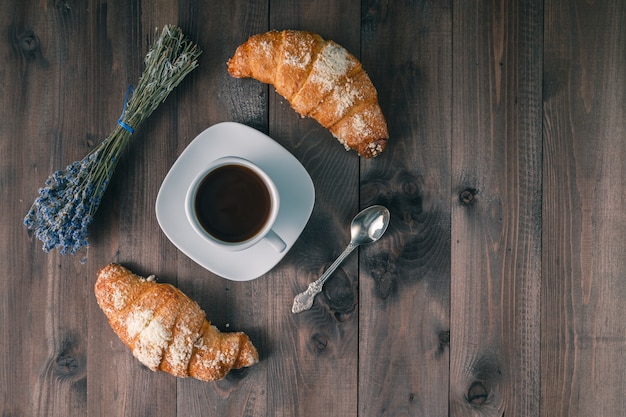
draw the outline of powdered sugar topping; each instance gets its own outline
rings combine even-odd
[[[269,57],[270,56],[273,54],[274,49],[269,41],[263,40],[259,42],[259,45],[264,54]]]
[[[156,370],[160,364],[164,351],[167,347],[172,336],[171,332],[163,325],[159,319],[153,319],[145,329],[140,332],[139,337],[135,345],[133,352],[135,357],[152,370]]]
[[[371,128],[366,119],[363,113],[360,113],[355,115],[353,119],[353,128],[358,132],[360,136],[366,137],[372,134]]]
[[[335,43],[329,42],[319,54],[308,81],[317,85],[322,93],[327,93],[331,91],[339,78],[346,75],[354,65],[353,61],[346,49]]]
[[[335,113],[337,117],[341,117],[346,113],[348,109],[352,107],[357,100],[362,99],[362,94],[360,90],[354,86],[351,78],[348,78],[343,88],[338,88],[333,91],[332,95],[332,99],[334,103],[336,103]]]
[[[211,347],[206,345],[203,338],[201,338],[196,342],[195,347],[200,351],[206,352],[201,357],[202,359],[200,365],[205,368],[220,371],[225,367],[230,368],[236,359],[239,351],[239,347],[237,339],[223,340],[218,348]],[[215,327],[213,330],[218,331]]]
[[[125,292],[117,286],[115,286],[111,295],[111,299],[114,309],[118,311],[120,310],[126,305],[127,301],[127,297]]]
[[[309,52],[302,54],[296,53],[296,54],[289,52],[285,52],[283,59],[283,64],[300,69],[304,69],[308,66],[311,61],[311,53]]]
[[[198,336],[197,332],[195,335],[185,324],[178,326],[173,340],[169,347],[167,359],[172,366],[178,370],[186,370],[188,364],[193,350],[193,342]]]
[[[135,308],[128,315],[125,325],[129,339],[134,339],[142,331],[148,326],[154,315],[154,311],[149,309],[145,309]]]

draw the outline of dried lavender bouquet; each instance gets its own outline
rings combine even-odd
[[[58,170],[46,180],[44,187],[39,189],[39,194],[24,219],[24,224],[43,244],[43,251],[48,252],[54,248],[58,248],[61,254],[74,253],[80,248],[88,245],[88,228],[91,223],[122,154],[134,130],[138,128],[167,97],[172,90],[184,79],[186,75],[198,66],[197,59],[202,52],[197,45],[186,38],[179,27],[171,25],[165,27],[145,57],[145,68],[136,89],[128,93],[122,114],[114,130],[108,137],[81,160],[68,165],[65,170]]]

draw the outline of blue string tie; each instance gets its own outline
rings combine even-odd
[[[128,89],[127,89],[122,112],[120,117],[117,122],[121,127],[128,131],[131,135],[134,133],[134,129],[123,121],[124,114],[125,114],[130,96],[134,93],[134,87],[131,85],[129,85]]]

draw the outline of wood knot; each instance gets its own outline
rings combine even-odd
[[[381,299],[387,299],[391,293],[394,287],[395,277],[391,272],[385,272],[381,275],[380,275],[376,281],[376,289]]]
[[[467,401],[471,404],[477,406],[484,405],[488,398],[488,390],[481,381],[474,381],[470,386],[468,390],[467,397]]]
[[[65,356],[60,356],[56,358],[55,365],[55,372],[59,375],[65,377],[71,376],[77,373],[77,372],[80,367],[79,361],[75,358],[71,356],[67,356],[63,355]]]
[[[450,331],[448,330],[443,330],[438,333],[438,341],[439,341],[436,352],[436,357],[439,358],[444,354],[449,347],[450,339]]]
[[[56,0],[55,2],[55,6],[58,11],[63,14],[71,13],[72,7],[71,1],[65,0]]]
[[[410,196],[417,196],[417,197],[421,196],[421,190],[418,183],[417,183],[413,181],[405,181],[401,186],[404,194]]]
[[[327,348],[328,344],[328,340],[327,336],[317,333],[315,333],[311,338],[315,352],[319,353],[323,351]]]
[[[474,204],[476,200],[475,198],[478,191],[474,188],[466,188],[460,192],[459,196],[459,200],[462,205],[466,205],[466,206]]]
[[[83,352],[80,347],[81,341],[77,334],[73,332],[68,332],[63,338],[55,355],[50,357],[48,367],[58,378],[76,381],[84,377],[85,371],[85,361]]]
[[[330,309],[343,314],[351,313],[355,309],[357,296],[352,284],[346,273],[341,269],[336,271],[333,277],[326,282],[323,288],[323,293]]]
[[[32,30],[25,30],[18,34],[15,40],[17,49],[19,50],[22,55],[28,59],[35,59],[39,53],[40,49],[40,43],[38,38]]]
[[[380,17],[382,13],[381,7],[379,4],[373,3],[372,2],[367,9],[364,9],[364,14],[362,17],[362,22],[365,23],[373,23],[379,21]]]
[[[371,269],[371,274],[374,280],[377,294],[381,299],[387,299],[394,290],[397,276],[397,266],[389,259],[382,256],[381,257],[369,260],[370,262],[369,268]]]

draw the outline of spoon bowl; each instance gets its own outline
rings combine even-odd
[[[363,210],[354,217],[351,223],[351,243],[358,245],[356,246],[375,242],[380,239],[385,232],[388,226],[390,218],[390,213],[386,207],[378,205],[374,205]]]
[[[387,229],[390,219],[390,212],[386,207],[379,205],[375,205],[367,208],[358,213],[353,219],[351,223],[351,240],[344,251],[326,271],[323,275],[309,285],[307,289],[295,297],[292,309],[292,313],[298,313],[312,308],[314,298],[322,289],[324,283],[345,258],[358,246],[375,242],[381,238]]]

